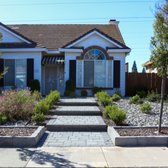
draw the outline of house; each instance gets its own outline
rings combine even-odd
[[[152,62],[150,61],[145,62],[143,65],[142,63],[142,67],[144,67],[146,71],[146,73],[157,73],[157,69],[152,67]]]
[[[79,96],[83,89],[87,90],[90,96],[94,87],[100,87],[105,89],[109,94],[113,94],[116,89],[120,91],[122,95],[125,95],[125,59],[127,55],[131,50],[126,46],[118,26],[118,21],[114,20],[110,20],[108,24],[40,24],[5,25],[0,22],[0,33],[3,35],[0,43],[0,71],[3,71],[4,67],[9,67],[8,71],[4,77],[0,82],[0,87],[5,89],[14,86],[18,88],[23,88],[30,85],[30,82],[34,79],[39,80],[41,87],[41,91],[44,96],[52,90],[57,89],[63,96],[65,89],[66,80],[73,80],[76,85],[76,92]]]

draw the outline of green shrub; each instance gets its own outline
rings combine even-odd
[[[99,92],[103,91],[103,88],[99,87],[95,87],[92,89],[93,95],[94,95]]]
[[[52,91],[48,94],[50,95],[47,95],[45,99],[44,99],[47,105],[49,105],[49,109],[50,108],[60,99],[60,95],[58,91]]]
[[[37,123],[42,123],[45,119],[45,115],[42,113],[36,113],[32,116],[32,120]]]
[[[48,112],[49,108],[49,106],[45,100],[40,101],[36,106],[35,109],[35,113],[39,113],[46,114]]]
[[[140,98],[138,95],[136,95],[134,96],[129,99],[129,103],[132,104],[139,104]]]
[[[114,94],[111,99],[113,100],[111,101],[115,101],[115,102],[120,100],[121,98],[118,94]]]
[[[158,94],[152,91],[153,92],[149,92],[147,96],[147,100],[151,102],[154,102],[158,101],[159,103],[160,99],[160,94]]]
[[[117,125],[124,123],[123,122],[126,118],[126,113],[122,110],[118,108],[118,107],[114,105],[115,106],[106,106],[104,114],[105,117],[113,120],[116,124]]]
[[[111,99],[109,95],[108,96],[107,92],[101,91],[102,92],[98,92],[96,95],[96,96],[98,100],[104,107],[108,105],[110,105],[111,101]]]
[[[40,101],[42,97],[40,92],[36,90],[32,93],[32,95],[36,101]]]
[[[82,90],[81,93],[82,98],[83,97],[87,97],[88,93],[87,94],[87,90]]]
[[[0,114],[0,125],[3,124],[5,124],[7,122],[7,118],[4,114]]]
[[[147,103],[143,103],[140,108],[143,113],[150,113],[152,109],[151,105],[149,104],[151,103],[145,102]]]
[[[6,91],[4,92],[2,97],[0,100],[0,114],[2,114],[6,116],[10,121],[17,120],[22,119],[20,120],[28,119],[34,112],[34,108],[36,104],[36,102],[34,98],[29,90],[22,90],[18,91],[14,90],[9,90],[11,91]]]
[[[137,95],[141,98],[145,98],[147,96],[147,92],[143,90],[139,91],[137,91]]]
[[[75,90],[75,85],[74,81],[70,80],[67,80],[66,82],[66,86],[65,90],[68,91],[74,92]]]
[[[36,91],[40,92],[40,84],[39,80],[35,79],[36,80],[32,80],[30,84],[30,89],[32,92]]]

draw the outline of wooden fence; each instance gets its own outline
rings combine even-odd
[[[143,90],[148,91],[154,91],[158,93],[162,92],[161,91],[161,78],[156,75],[158,74],[150,73],[126,73],[126,95],[135,95],[137,91]],[[166,85],[166,92],[168,95],[168,80],[167,78]]]

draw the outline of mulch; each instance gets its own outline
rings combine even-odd
[[[31,136],[34,132],[36,129],[37,128],[20,128],[15,127],[11,128],[0,128],[0,136]]]
[[[121,128],[115,128],[115,129],[119,134],[121,136],[168,136],[168,128],[162,128],[161,134],[160,132],[158,135],[158,128],[125,128],[119,129]]]

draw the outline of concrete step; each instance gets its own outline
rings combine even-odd
[[[92,131],[99,131],[97,132],[107,131],[107,126],[103,120],[101,116],[55,116],[55,118],[50,120],[47,124],[46,126],[48,131],[83,131],[87,132]]]
[[[96,106],[98,105],[95,99],[96,98],[64,98],[60,99],[60,100],[57,104],[57,105],[62,106]]]
[[[80,115],[85,116],[83,115],[87,116],[91,116],[96,115],[94,116],[102,115],[101,111],[100,110],[97,106],[56,106],[48,112],[50,113],[48,114],[53,115],[77,115],[82,116]]]
[[[111,139],[110,138],[107,132],[51,132],[48,131],[45,133],[49,135],[47,137],[44,141],[42,138],[39,144],[40,146],[41,144],[45,147],[110,147],[114,146]]]

